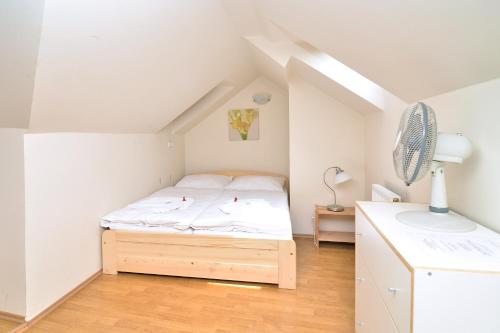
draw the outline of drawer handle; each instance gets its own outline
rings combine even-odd
[[[365,325],[365,322],[361,321],[357,321],[356,324],[357,326],[361,326],[360,327]]]
[[[364,234],[357,232],[354,234],[357,236],[361,236]]]
[[[388,292],[395,294],[396,294],[396,293],[401,291],[401,289],[390,287],[386,290],[388,290]]]
[[[365,281],[365,278],[355,278],[356,281],[361,282]]]

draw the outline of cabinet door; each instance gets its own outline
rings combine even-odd
[[[359,256],[364,259],[368,270],[372,276],[374,283],[378,289],[383,300],[390,312],[398,329],[402,333],[409,333],[411,322],[411,307],[412,287],[411,272],[399,258],[378,232],[366,218],[363,214],[359,214],[356,218],[356,232],[358,233],[356,241],[356,250]]]
[[[444,332],[463,333],[500,333],[500,275],[494,273],[478,272],[467,272],[439,270],[416,270],[415,274],[414,333],[440,333]]]
[[[356,278],[355,301],[355,331],[359,333],[399,333],[393,321],[377,289],[374,284],[369,272],[364,264],[364,259],[358,255],[356,258]]]

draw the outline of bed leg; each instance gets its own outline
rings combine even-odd
[[[296,243],[292,240],[287,241],[279,241],[278,270],[279,272],[279,288],[290,289],[296,289]]]
[[[117,267],[116,244],[116,235],[114,231],[110,230],[105,230],[102,235],[102,251],[103,269],[103,273],[108,274],[117,275]]]

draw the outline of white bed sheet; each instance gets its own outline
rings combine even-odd
[[[182,234],[193,234],[193,229],[190,228],[186,229],[179,229],[174,227],[160,226],[133,225],[129,224],[114,223],[110,223],[108,228],[111,230],[122,231],[140,232],[155,233],[159,233]]]
[[[168,187],[152,194],[147,198],[166,197],[181,197],[192,198],[194,201],[189,207],[168,212],[161,213],[142,208],[132,207],[133,204],[113,212],[103,217],[101,223],[101,227],[117,228],[127,225],[151,227],[155,226],[170,227],[174,227],[181,230],[189,228],[194,219],[200,215],[210,204],[222,194],[223,190],[219,189],[204,189],[184,188]]]

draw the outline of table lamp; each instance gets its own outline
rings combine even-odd
[[[334,196],[334,204],[330,205],[329,204],[326,208],[331,211],[338,212],[342,212],[344,209],[344,207],[340,205],[337,205],[336,197],[336,193],[333,187],[335,185],[348,181],[352,179],[352,177],[341,168],[337,166],[333,166],[326,169],[323,175],[323,180],[325,185],[333,192]],[[335,169],[336,173],[334,183],[331,187],[327,182],[326,177],[328,173],[331,169]]]

